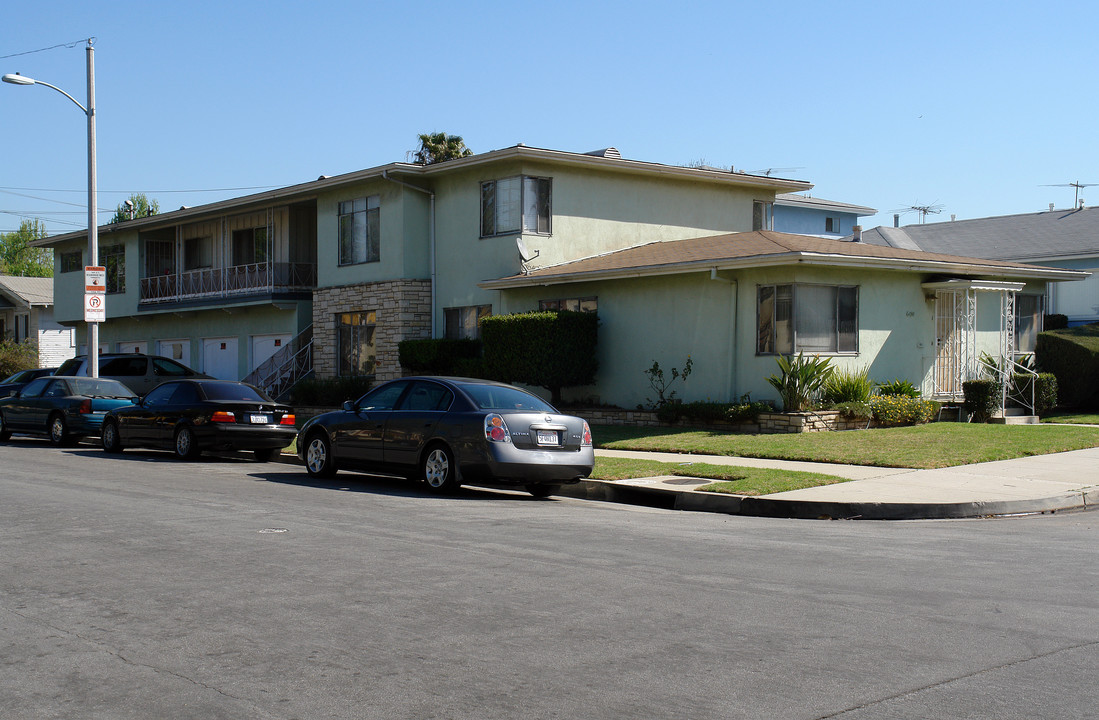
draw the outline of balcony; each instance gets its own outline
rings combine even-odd
[[[219,268],[205,268],[164,275],[141,278],[139,303],[143,305],[207,299],[226,298],[237,296],[313,290],[316,286],[316,265],[311,263],[294,263],[265,262]]]

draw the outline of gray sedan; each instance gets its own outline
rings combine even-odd
[[[450,491],[463,483],[524,486],[531,494],[541,498],[553,493],[561,484],[574,483],[590,475],[595,461],[590,428],[584,419],[562,414],[545,401],[519,388],[490,381],[460,378],[412,377],[386,382],[355,401],[344,402],[343,409],[313,417],[298,431],[297,450],[310,476],[327,477],[344,468],[421,479],[434,491]]]

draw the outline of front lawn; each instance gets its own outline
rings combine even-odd
[[[1060,424],[1082,424],[1099,425],[1099,414],[1095,413],[1057,411],[1049,413],[1041,418],[1041,422],[1045,423]]]
[[[1027,426],[953,423],[932,423],[913,427],[776,435],[749,435],[690,428],[642,428],[619,426],[597,426],[592,429],[597,448],[705,454],[891,467],[928,469],[1046,454],[1099,446],[1099,427],[1081,427],[1062,425]]]
[[[710,491],[746,495],[762,495],[842,482],[847,479],[818,473],[762,468],[739,467],[701,463],[672,463],[624,458],[597,457],[591,478],[603,480],[616,480],[673,475],[678,476],[712,479],[719,482],[692,488]]]

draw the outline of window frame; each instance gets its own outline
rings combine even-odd
[[[552,235],[552,181],[552,177],[524,175],[520,174],[480,182],[479,238],[487,238],[517,234]],[[515,209],[517,225],[501,228],[499,224],[501,203],[499,197],[500,183],[518,179],[518,197]],[[533,224],[528,226],[529,218],[527,212],[529,203],[533,203]],[[529,202],[527,196],[532,187],[537,196]],[[486,220],[490,210],[492,218],[491,223]],[[509,198],[508,205],[512,204]]]
[[[1013,341],[1016,354],[1030,354],[1034,352],[1038,333],[1042,332],[1044,325],[1044,310],[1045,296],[1037,293],[1017,293],[1013,303],[1014,320],[1013,325],[1014,336]],[[1020,332],[1020,305],[1019,300],[1023,298],[1034,301],[1034,312],[1028,316],[1034,321],[1034,328],[1029,332],[1030,338],[1029,347],[1024,349],[1021,342],[1022,338]]]
[[[380,262],[380,195],[376,194],[339,201],[337,205],[337,263],[340,267]],[[361,214],[362,242],[362,258],[358,259],[355,253],[356,245],[355,238],[356,218]],[[349,224],[350,234],[345,238],[345,223]],[[350,245],[345,251],[345,241],[349,241]],[[357,203],[362,203],[362,207],[358,207]]]
[[[337,313],[335,319],[336,339],[338,356],[337,377],[375,377],[377,368],[377,350],[376,346],[377,326],[377,318],[376,311],[359,310]],[[363,346],[374,352],[365,358],[360,357]],[[367,342],[362,345],[362,336],[365,332]],[[352,318],[358,318],[359,322],[353,323]]]
[[[83,262],[83,250],[76,250],[72,251],[59,252],[59,272],[63,273],[83,271]]]
[[[444,338],[449,340],[458,339],[477,339],[481,338],[480,319],[492,315],[492,304],[487,304],[475,305],[444,308]]]
[[[124,243],[119,243],[99,247],[99,262],[106,270],[106,294],[118,294],[126,292],[125,276],[126,272],[126,248]]]
[[[765,200],[753,200],[752,231],[772,231],[774,227],[774,202]]]
[[[545,311],[559,310],[578,312],[585,312],[598,313],[598,296],[588,296],[586,297],[560,298],[556,299],[539,300],[539,311]]]
[[[805,352],[833,356],[856,356],[860,353],[859,312],[859,302],[860,286],[822,283],[772,283],[756,285],[756,356],[792,355]],[[805,348],[803,343],[799,343],[799,320],[807,323],[808,317],[804,314],[799,316],[798,288],[831,288],[835,290],[834,306],[831,321],[831,330],[834,338],[833,349]],[[789,289],[789,305],[788,318],[784,321],[777,318],[782,289]],[[778,328],[780,322],[788,322],[789,348],[780,347]],[[772,291],[771,315],[765,326],[763,294],[767,290]],[[764,328],[769,326],[768,347],[764,347]],[[850,307],[850,317],[844,317],[845,301]],[[853,325],[852,331],[845,333],[843,326],[849,323]],[[844,298],[844,291],[849,292],[849,297]],[[849,334],[850,342],[844,342]]]

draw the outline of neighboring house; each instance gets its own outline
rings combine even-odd
[[[955,330],[964,363],[978,343],[992,348],[1003,334],[998,315],[983,310],[1030,285],[1082,277],[1082,273],[957,258],[945,259],[817,238],[751,230],[771,220],[777,193],[808,191],[808,182],[703,168],[678,167],[623,159],[615,149],[582,154],[518,146],[427,166],[395,163],[292,187],[103,227],[99,263],[108,267],[107,321],[99,326],[102,350],[161,352],[216,377],[244,377],[279,388],[310,368],[321,378],[366,375],[382,380],[400,376],[397,345],[404,338],[477,337],[479,317],[551,307],[597,311],[601,321],[597,383],[570,392],[631,408],[646,401],[644,370],[654,362],[677,367],[691,354],[694,370],[679,397],[729,401],[749,391],[761,399],[775,396],[764,378],[775,371],[774,354],[802,351],[834,355],[847,365],[870,365],[876,380],[902,376],[944,390],[946,382],[935,384],[937,292],[982,310]],[[84,231],[37,241],[55,251],[58,320],[82,328]],[[591,275],[587,269],[607,262],[621,265]]]
[[[873,208],[811,197],[805,195],[786,193],[776,194],[773,211],[773,223],[771,228],[757,227],[752,229],[772,229],[778,232],[801,234],[822,237],[841,238],[852,233],[855,226],[859,224],[859,217],[875,215],[877,211]]]
[[[1028,312],[1066,315],[1071,326],[1099,321],[1099,208],[1081,208],[1073,210],[1051,210],[1043,212],[897,227],[879,227],[862,233],[863,242],[894,247],[965,255],[984,258],[1038,264],[1088,272],[1092,275],[1082,282],[1056,283],[1019,298],[1019,302]],[[1023,349],[1033,349],[1034,335],[1042,328],[1038,324],[1027,336]]]
[[[55,322],[53,310],[53,278],[46,278],[0,275],[0,338],[23,342],[29,339],[38,347],[40,367],[55,367],[75,354],[75,330]]]

